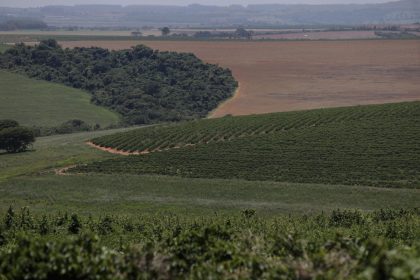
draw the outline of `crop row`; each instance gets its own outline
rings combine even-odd
[[[93,139],[92,142],[103,147],[108,147],[130,152],[141,151],[159,151],[177,147],[183,147],[191,145],[204,144],[229,141],[244,137],[282,132],[294,129],[358,121],[362,122],[369,121],[385,122],[391,119],[402,117],[418,117],[420,109],[420,102],[363,106],[343,108],[325,109],[296,112],[277,113],[262,115],[235,117],[227,117],[219,119],[199,120],[177,124],[148,127],[128,132],[111,135]]]
[[[358,185],[386,187],[420,187],[420,113],[389,115],[385,118],[375,118],[342,122],[334,122],[318,126],[311,126],[279,132],[238,138],[223,142],[192,146],[137,156],[122,157],[77,167],[74,172],[83,172],[150,174],[159,174],[189,177],[259,180],[268,180],[289,182]]]
[[[0,279],[7,279],[298,279],[418,279],[420,252],[420,209],[397,210],[385,209],[366,214],[356,210],[335,210],[330,213],[307,216],[290,216],[262,217],[252,209],[246,209],[237,214],[210,214],[203,217],[176,216],[160,213],[128,217],[110,216],[96,217],[52,213],[42,216],[33,216],[26,207],[19,212],[10,209],[1,215],[0,230]]]

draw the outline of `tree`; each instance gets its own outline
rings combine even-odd
[[[162,36],[166,36],[170,34],[171,32],[170,28],[168,27],[164,27],[161,29],[162,35]]]
[[[0,120],[0,130],[2,130],[7,128],[18,127],[19,125],[19,123],[17,121],[8,119],[4,119],[6,120]]]
[[[0,150],[5,150],[10,153],[22,152],[27,150],[30,145],[35,141],[34,133],[30,130],[26,128],[18,126],[19,127],[11,127],[0,130]]]
[[[239,38],[243,38],[250,39],[252,38],[252,31],[247,31],[246,29],[242,28],[238,28],[235,32],[235,36]]]

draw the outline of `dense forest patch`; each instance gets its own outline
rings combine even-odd
[[[75,168],[75,172],[94,172],[144,174],[160,174],[190,177],[261,180],[289,182],[357,185],[385,187],[420,187],[420,148],[418,139],[420,139],[420,102],[365,106],[239,117],[230,117],[212,120],[203,120],[164,127],[152,127],[103,137],[91,141],[99,145],[129,151],[148,151],[148,154],[122,157]]]
[[[230,70],[213,65],[204,63],[193,54],[155,51],[147,47],[139,45],[128,50],[115,51],[99,48],[85,48],[63,49],[53,40],[46,40],[35,46],[28,46],[21,44],[7,50],[0,57],[0,68],[23,73],[31,77],[64,84],[76,88],[84,89],[92,93],[92,103],[107,107],[121,114],[128,124],[141,124],[168,121],[177,121],[205,117],[209,112],[217,107],[219,103],[232,95],[237,85]]]

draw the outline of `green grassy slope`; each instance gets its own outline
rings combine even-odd
[[[0,44],[0,53],[1,53],[8,49],[10,46],[4,44]]]
[[[18,121],[23,125],[32,126],[45,126],[49,127],[58,125],[66,121],[73,119],[80,119],[92,125],[97,123],[103,126],[117,123],[120,120],[118,115],[104,108],[96,106],[90,103],[90,96],[85,92],[64,86],[52,83],[30,79],[20,75],[3,71],[0,71],[0,119],[14,119]]]
[[[127,150],[162,150],[177,146],[184,146],[183,148],[151,153],[140,156],[123,157],[78,167],[76,172],[93,172],[177,175],[187,177],[220,178],[238,178],[250,180],[271,180],[289,182],[378,186],[383,187],[420,187],[420,115],[420,102],[366,106],[287,113],[281,113],[258,116],[223,118],[225,119],[200,121],[166,128],[151,128],[94,139],[95,143]]]
[[[0,153],[0,182],[19,176],[29,176],[46,172],[53,168],[59,168],[79,163],[83,163],[95,160],[112,157],[112,154],[105,154],[97,150],[89,148],[84,142],[93,137],[129,130],[130,128],[119,129],[89,132],[77,133],[62,135],[57,135],[46,137],[41,137],[37,138],[32,150],[24,153],[10,154]]]
[[[88,214],[99,216],[107,214],[132,216],[144,213],[155,213],[159,212],[174,213],[191,216],[198,215],[209,215],[216,211],[226,213],[238,212],[244,209],[255,209],[259,214],[271,216],[281,213],[309,213],[329,212],[335,209],[359,209],[366,211],[384,208],[416,208],[420,199],[420,189],[390,189],[354,186],[342,186],[253,181],[212,179],[198,179],[162,176],[127,175],[121,176],[99,174],[60,176],[47,174],[13,178],[6,181],[0,182],[0,211],[6,211],[11,204],[16,209],[27,206],[34,212],[40,214],[48,214],[54,212]]]

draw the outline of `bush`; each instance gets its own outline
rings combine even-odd
[[[29,129],[22,127],[11,127],[0,130],[0,150],[5,150],[10,153],[22,152],[27,150],[30,145],[35,141],[34,133]]]
[[[5,119],[7,120],[0,120],[0,130],[2,130],[8,128],[18,127],[19,125],[19,123],[17,121],[13,120]]]

